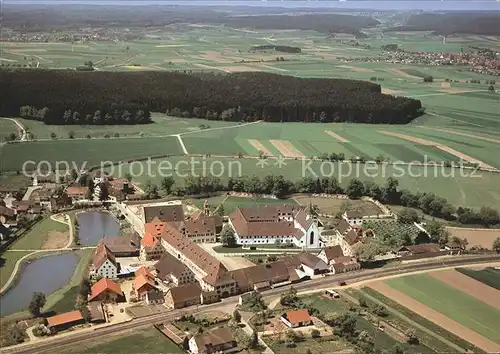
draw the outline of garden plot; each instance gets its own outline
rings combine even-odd
[[[380,238],[380,235],[393,235],[400,239],[401,239],[403,235],[408,234],[413,241],[422,231],[418,227],[413,224],[406,224],[393,220],[364,220],[362,226],[362,230],[370,229],[374,231],[375,237]]]

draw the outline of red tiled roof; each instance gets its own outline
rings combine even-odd
[[[71,187],[67,187],[66,192],[69,195],[67,196],[78,195],[82,195],[80,194],[86,195],[86,194],[88,191],[88,187],[70,186]]]
[[[226,327],[222,327],[210,331],[206,333],[195,335],[194,340],[198,348],[202,353],[206,352],[207,348],[210,348],[220,346],[224,344],[230,343],[234,341],[231,331]]]
[[[211,217],[200,217],[200,218],[182,221],[180,222],[171,222],[170,224],[174,225],[179,231],[189,237],[194,236],[201,234],[216,234],[216,222],[215,218]]]
[[[133,283],[133,290],[134,288],[137,292],[138,291],[143,287],[147,285],[147,286],[152,287],[154,288],[155,286],[153,281],[147,277],[142,274],[140,274],[134,278]]]
[[[56,326],[68,323],[70,323],[78,321],[83,320],[83,317],[80,311],[76,310],[74,311],[68,312],[47,318],[48,327],[49,326]]]
[[[307,309],[302,309],[298,310],[289,311],[286,313],[286,317],[288,321],[292,324],[296,324],[301,322],[305,322],[312,321],[312,319]]]
[[[350,230],[344,237],[348,244],[351,245],[352,245],[359,241],[360,238],[356,231],[352,230]]]
[[[342,219],[339,223],[336,228],[341,234],[345,234],[351,227],[351,225],[344,219]]]
[[[89,299],[90,301],[95,298],[101,294],[105,291],[110,291],[115,293],[118,295],[123,295],[123,291],[121,289],[120,285],[115,282],[112,280],[106,278],[102,278],[92,286],[91,291],[91,295]]]
[[[146,267],[142,266],[134,272],[136,277],[140,275],[142,275],[149,279],[154,281],[154,277],[153,275]]]
[[[184,303],[185,302],[190,302],[199,299],[202,293],[202,289],[198,283],[192,283],[183,286],[175,287],[170,288],[169,291],[171,294],[174,304]]]

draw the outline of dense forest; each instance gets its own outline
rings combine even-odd
[[[500,12],[451,12],[442,14],[430,13],[416,14],[411,16],[405,25],[386,29],[385,32],[396,31],[433,31],[437,34],[441,35],[462,34],[491,35],[500,35]]]
[[[22,70],[12,71],[0,70],[0,116],[20,116],[21,107],[29,106],[37,111],[46,108],[43,121],[50,124],[63,123],[68,111],[78,112],[79,117],[94,116],[97,110],[102,116],[107,114],[114,115],[114,110],[126,111],[133,116],[140,114],[148,118],[151,111],[167,113],[174,116],[206,118],[214,120],[245,121],[262,120],[276,122],[342,122],[404,124],[421,115],[423,111],[420,100],[382,94],[380,85],[363,81],[336,79],[300,78],[275,74],[254,72],[226,74],[212,74],[208,73],[190,74],[170,72],[79,72],[67,70]],[[28,118],[36,118],[38,114],[24,114]]]
[[[254,46],[250,48],[251,51],[266,50],[273,50],[281,52],[292,53],[301,53],[301,49],[302,48],[283,45],[261,45],[257,46]]]

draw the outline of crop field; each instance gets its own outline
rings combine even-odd
[[[412,310],[413,310],[444,327],[468,341],[486,351],[497,351],[500,347],[500,337],[497,330],[500,325],[500,310],[485,303],[472,294],[461,291],[438,278],[444,275],[426,275],[422,274],[392,279],[382,282],[377,282],[369,286]]]
[[[0,119],[0,140],[1,138],[3,143],[3,138],[4,138],[12,133],[19,135],[19,132],[17,126],[10,120],[4,119]]]
[[[120,137],[132,137],[165,136],[173,134],[179,134],[199,131],[201,125],[207,126],[211,128],[230,127],[238,124],[234,122],[216,121],[209,121],[193,118],[176,118],[157,113],[152,114],[153,123],[140,125],[122,125],[118,126],[114,125],[46,125],[41,122],[23,119],[17,119],[27,130],[34,134],[37,140],[52,140],[51,133],[56,134],[56,139],[68,139],[70,132],[74,133],[74,139],[84,139],[88,135],[92,138],[108,136],[113,137],[117,132]],[[1,124],[5,120],[0,120]]]
[[[468,242],[467,248],[471,248],[477,246],[488,249],[492,249],[493,243],[496,238],[500,237],[500,229],[494,229],[468,228],[450,227],[446,227],[447,231],[449,231],[452,237],[467,238]]]
[[[382,238],[382,235],[397,235],[400,239],[402,235],[407,234],[414,240],[421,231],[413,224],[406,224],[391,220],[364,220],[363,223],[363,229],[368,229],[368,228],[373,230],[376,238]]]
[[[457,271],[470,277],[487,285],[500,291],[500,269],[496,269],[491,267],[480,269],[481,270],[466,268],[456,268]]]

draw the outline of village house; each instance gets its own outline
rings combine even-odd
[[[195,283],[177,287],[173,287],[168,290],[165,296],[165,303],[169,308],[174,309],[178,309],[190,306],[197,305],[201,304],[202,296],[202,290],[199,284]]]
[[[148,205],[143,207],[143,219],[145,223],[149,223],[153,221],[153,219],[157,219],[161,222],[179,222],[185,220],[184,212],[181,200],[176,201],[157,203]]]
[[[168,253],[165,253],[161,259],[155,264],[155,268],[157,273],[157,277],[162,281],[171,282],[177,287],[183,285],[196,282],[196,280],[193,272],[182,263],[178,260]]]
[[[229,222],[235,232],[235,236],[238,244],[245,246],[264,244],[286,243],[290,243],[302,248],[317,248],[321,246],[318,225],[308,213],[305,206],[289,205],[284,205],[276,205],[254,208],[239,208],[229,216]]]
[[[90,322],[94,324],[97,324],[106,322],[106,316],[104,310],[104,306],[102,302],[97,301],[93,301],[88,304],[87,308],[89,312],[90,318]]]
[[[407,246],[403,246],[396,250],[396,255],[399,257],[405,257],[410,259],[412,258],[416,259],[418,258],[433,257],[443,255],[449,252],[445,250],[442,250],[438,244],[428,243],[423,243],[425,244],[411,245]]]
[[[230,330],[226,327],[222,327],[210,331],[206,333],[197,334],[190,339],[188,343],[189,345],[189,351],[194,354],[209,354],[222,352],[236,347],[237,343],[234,339]]]
[[[0,205],[0,223],[5,225],[10,224],[16,224],[16,211],[13,209],[3,206]]]
[[[104,278],[116,279],[119,272],[119,265],[116,261],[115,257],[111,251],[102,243],[99,243],[94,253],[92,264],[91,277],[100,276]]]
[[[16,214],[18,215],[35,214],[40,214],[41,212],[41,208],[39,208],[40,204],[36,202],[31,200],[24,200],[18,201],[16,200],[12,202],[12,208],[16,210]]]
[[[72,205],[72,199],[68,196],[66,192],[63,192],[61,195],[53,197],[50,198],[49,205],[49,210],[53,213],[63,209],[70,208]]]
[[[298,269],[304,273],[309,277],[326,273],[329,271],[327,264],[322,260],[316,256],[310,253],[302,252],[291,256],[285,257],[283,260],[288,267],[295,267],[295,269]]]
[[[66,193],[68,196],[73,202],[74,203],[83,200],[87,199],[87,194],[88,196],[89,191],[88,187],[74,186],[70,186],[66,188]]]
[[[125,298],[124,294],[119,284],[110,279],[102,278],[94,284],[91,288],[91,293],[88,300],[90,302],[96,301],[101,302],[107,303],[112,302],[110,303],[124,302]]]
[[[151,222],[145,224],[145,233],[141,239],[140,254],[140,259],[143,261],[156,260],[161,258],[165,251],[165,249],[163,248],[160,240],[165,228],[165,223],[161,222],[156,216]]]
[[[46,326],[52,333],[56,333],[60,331],[64,330],[77,325],[83,324],[86,322],[82,315],[80,311],[76,310],[74,311],[68,312],[49,317],[46,320]]]
[[[293,310],[289,311],[282,315],[280,319],[287,327],[292,328],[297,328],[311,325],[313,324],[313,320],[309,313],[307,309],[300,309],[298,310]]]
[[[155,291],[159,291],[155,286],[154,280],[151,280],[151,278],[143,274],[138,274],[134,279],[132,285],[132,290],[134,291],[136,299],[140,301],[145,299],[148,292]]]
[[[196,243],[216,243],[216,222],[215,217],[200,217],[196,219],[190,219],[178,222],[171,222],[171,224],[180,231],[183,235],[187,237],[192,241]]]
[[[160,291],[156,290],[151,290],[153,291],[148,291],[145,295],[144,299],[148,305],[158,304],[162,304],[165,303],[165,298],[164,294]]]
[[[139,256],[139,252],[138,241],[134,241],[133,237],[125,236],[107,236],[102,238],[99,242],[103,243],[111,252],[115,257],[132,257]]]
[[[330,272],[335,274],[339,273],[353,271],[358,270],[362,267],[355,258],[349,256],[345,256],[342,249],[340,245],[324,247],[318,256],[321,259],[328,265]]]
[[[342,218],[345,220],[352,226],[356,225],[361,226],[363,222],[363,215],[361,212],[357,211],[347,211],[342,214]]]
[[[56,176],[53,172],[47,171],[43,173],[35,173],[33,177],[32,185],[35,186],[39,186],[42,184],[51,184],[60,183]]]
[[[236,280],[238,293],[245,293],[251,291],[262,291],[268,289],[277,284],[286,284],[299,281],[300,277],[294,267],[289,267],[282,261],[265,264],[261,264],[250,267],[242,268],[234,270],[231,273],[232,278]]]

